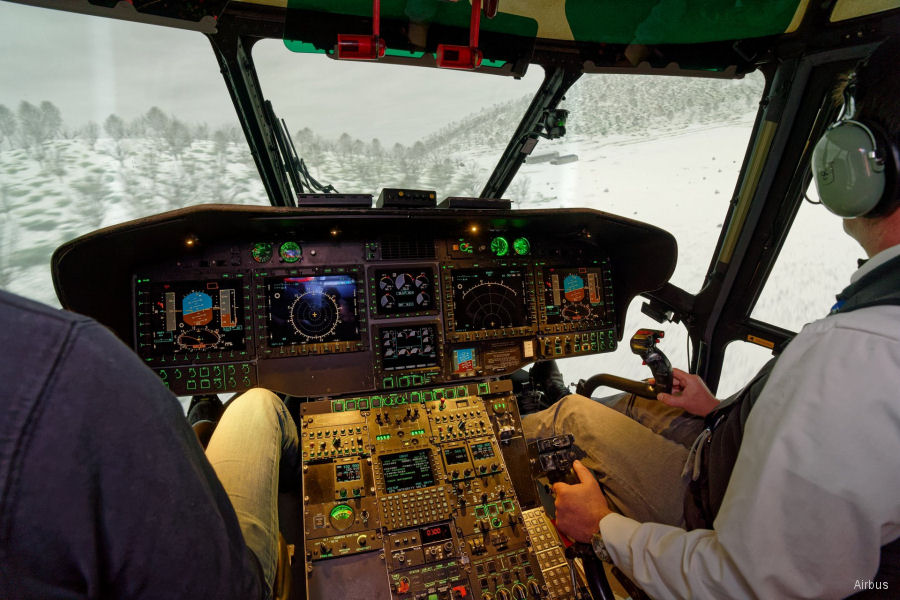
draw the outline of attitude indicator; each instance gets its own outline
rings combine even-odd
[[[544,272],[543,281],[544,301],[546,312],[546,323],[551,324],[569,323],[581,327],[601,327],[609,324],[607,296],[611,296],[611,284],[607,282],[602,268],[546,268]]]
[[[209,280],[151,283],[145,279],[137,290],[138,302],[138,352],[144,358],[169,355],[228,350],[242,350],[245,346],[242,297],[243,293],[242,285],[236,280]]]

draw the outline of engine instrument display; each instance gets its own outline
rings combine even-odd
[[[586,326],[604,326],[607,321],[607,307],[605,299],[603,271],[599,268],[545,268],[543,274],[543,288],[546,313],[546,323],[551,324],[569,323]]]
[[[375,271],[375,277],[377,281],[376,294],[376,309],[379,314],[389,315],[431,310],[435,308],[433,285],[434,278],[433,271],[429,266],[425,268],[380,270]]]
[[[384,327],[380,329],[380,349],[383,369],[387,371],[434,367],[438,365],[438,354],[436,340],[437,335],[435,324],[392,327]]]
[[[245,346],[243,286],[238,280],[220,280],[216,279],[150,283],[146,280],[139,280],[136,292],[138,308],[138,353],[144,358],[172,355],[185,355],[202,352],[230,350],[243,350]]]
[[[520,327],[531,324],[526,275],[523,269],[510,267],[493,269],[459,270],[451,272],[451,280],[455,309],[455,332],[490,330]]]
[[[425,449],[380,456],[385,483],[385,491],[389,494],[433,486],[435,482],[434,475],[430,464],[429,451]]]
[[[265,279],[267,309],[268,343],[273,347],[297,344],[337,341],[357,341],[361,339],[359,323],[356,280],[348,275],[272,277]]]

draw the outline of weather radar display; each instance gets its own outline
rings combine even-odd
[[[139,315],[138,327],[139,353],[145,357],[229,350],[243,350],[245,346],[243,310],[241,300],[244,291],[237,281],[214,280],[210,281],[188,281],[157,283],[141,288],[138,293]]]
[[[599,268],[582,268],[564,269],[548,268],[544,270],[543,285],[546,314],[546,323],[551,324],[569,323],[587,326],[603,326],[607,319],[607,308],[604,296],[603,274]]]
[[[278,277],[266,279],[266,290],[268,309],[267,318],[269,345],[275,347],[288,345],[340,341],[356,341],[361,339],[357,309],[357,284],[355,279],[348,275],[327,275],[323,276]]]
[[[526,287],[527,283],[524,271],[516,268],[460,270],[451,274],[455,312],[455,331],[462,332],[522,327],[530,324],[530,315]]]

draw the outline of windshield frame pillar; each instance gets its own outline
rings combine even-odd
[[[568,90],[581,76],[581,72],[568,71],[558,66],[549,71],[545,66],[545,76],[523,117],[481,193],[479,197],[498,199],[503,195],[539,138],[539,124],[546,111],[556,108]]]
[[[208,36],[220,65],[222,74],[235,107],[251,152],[271,203],[275,206],[297,206],[283,165],[281,161],[276,139],[265,110],[265,102],[250,52],[252,45],[259,39],[238,35],[228,27],[227,20],[221,19],[218,33]]]

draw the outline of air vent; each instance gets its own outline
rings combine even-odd
[[[382,239],[382,247],[381,258],[386,260],[397,259],[431,259],[435,257],[435,245],[434,240],[426,239],[415,239],[395,237]]]

